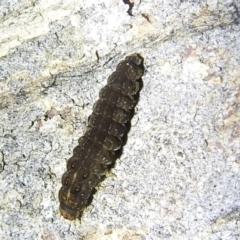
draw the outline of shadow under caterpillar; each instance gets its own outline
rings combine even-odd
[[[127,56],[127,57],[117,65],[116,69],[108,78],[107,85],[100,90],[99,99],[93,106],[93,113],[89,116],[87,130],[83,136],[78,141],[79,145],[74,148],[72,157],[67,162],[67,170],[62,177],[62,186],[59,192],[60,212],[63,217],[69,220],[73,220],[80,217],[85,207],[88,205],[97,184],[102,181],[106,170],[113,166],[125,142],[129,128],[131,119],[133,115],[135,105],[137,104],[139,91],[141,90],[142,76],[144,72],[143,59],[138,53]]]

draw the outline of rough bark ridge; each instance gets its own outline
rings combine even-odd
[[[69,220],[73,220],[80,216],[81,213],[88,203],[94,188],[101,180],[104,173],[108,166],[114,164],[117,157],[116,153],[123,145],[123,140],[128,131],[127,125],[132,117],[132,111],[137,102],[135,97],[140,89],[139,80],[143,74],[143,58],[138,54],[132,54],[119,63],[115,71],[109,77],[106,86],[100,90],[99,99],[93,106],[93,112],[89,117],[87,130],[84,135],[79,140],[79,145],[73,151],[73,156],[67,161],[67,169],[62,178],[62,186],[59,192],[60,207],[60,211],[63,216]]]

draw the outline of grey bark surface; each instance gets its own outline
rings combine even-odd
[[[81,1],[68,1],[23,0],[19,1],[1,1],[0,6],[0,217],[0,239],[191,239],[240,239],[240,233],[240,110],[240,25],[239,0],[172,1],[161,1],[157,0],[135,1],[131,17],[127,12],[129,6],[117,0]],[[98,92],[121,59],[136,51],[144,57],[146,73],[143,77],[143,87],[128,139],[122,155],[106,178],[99,186],[91,204],[86,209],[80,221],[69,221],[60,216],[58,194],[61,184],[61,177],[66,169],[66,162],[84,131],[94,102],[98,99]]]

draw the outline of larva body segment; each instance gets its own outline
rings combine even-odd
[[[79,217],[84,209],[87,205],[95,187],[101,180],[104,175],[105,171],[110,165],[114,164],[117,157],[116,151],[123,147],[123,141],[128,131],[127,125],[130,121],[132,116],[132,111],[136,104],[136,95],[140,91],[139,80],[144,72],[143,59],[139,54],[135,53],[127,57],[117,65],[116,71],[111,74],[108,78],[106,86],[100,90],[99,99],[93,106],[93,113],[89,116],[87,130],[84,135],[79,140],[79,145],[73,149],[73,156],[67,161],[67,169],[62,178],[62,186],[59,192],[60,210],[63,217],[70,220],[73,220]]]

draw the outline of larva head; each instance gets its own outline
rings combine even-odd
[[[92,189],[93,189],[91,185],[92,184],[95,177],[93,174],[84,168],[81,169],[77,171],[75,170],[77,169],[72,169],[64,173],[63,177],[62,178],[62,186],[59,192],[60,210],[61,215],[65,218],[69,220],[73,220],[79,217],[84,209],[87,205],[89,199],[92,193]]]
[[[61,214],[64,218],[69,220],[71,221],[77,219],[80,215],[81,212],[75,211],[77,210],[67,208],[63,205],[60,204],[59,210]]]
[[[59,196],[60,206],[59,208],[61,215],[65,218],[69,220],[74,220],[78,218],[86,205],[86,200],[82,199],[78,199],[80,198],[74,194],[70,193],[65,187],[62,187],[59,192]]]

